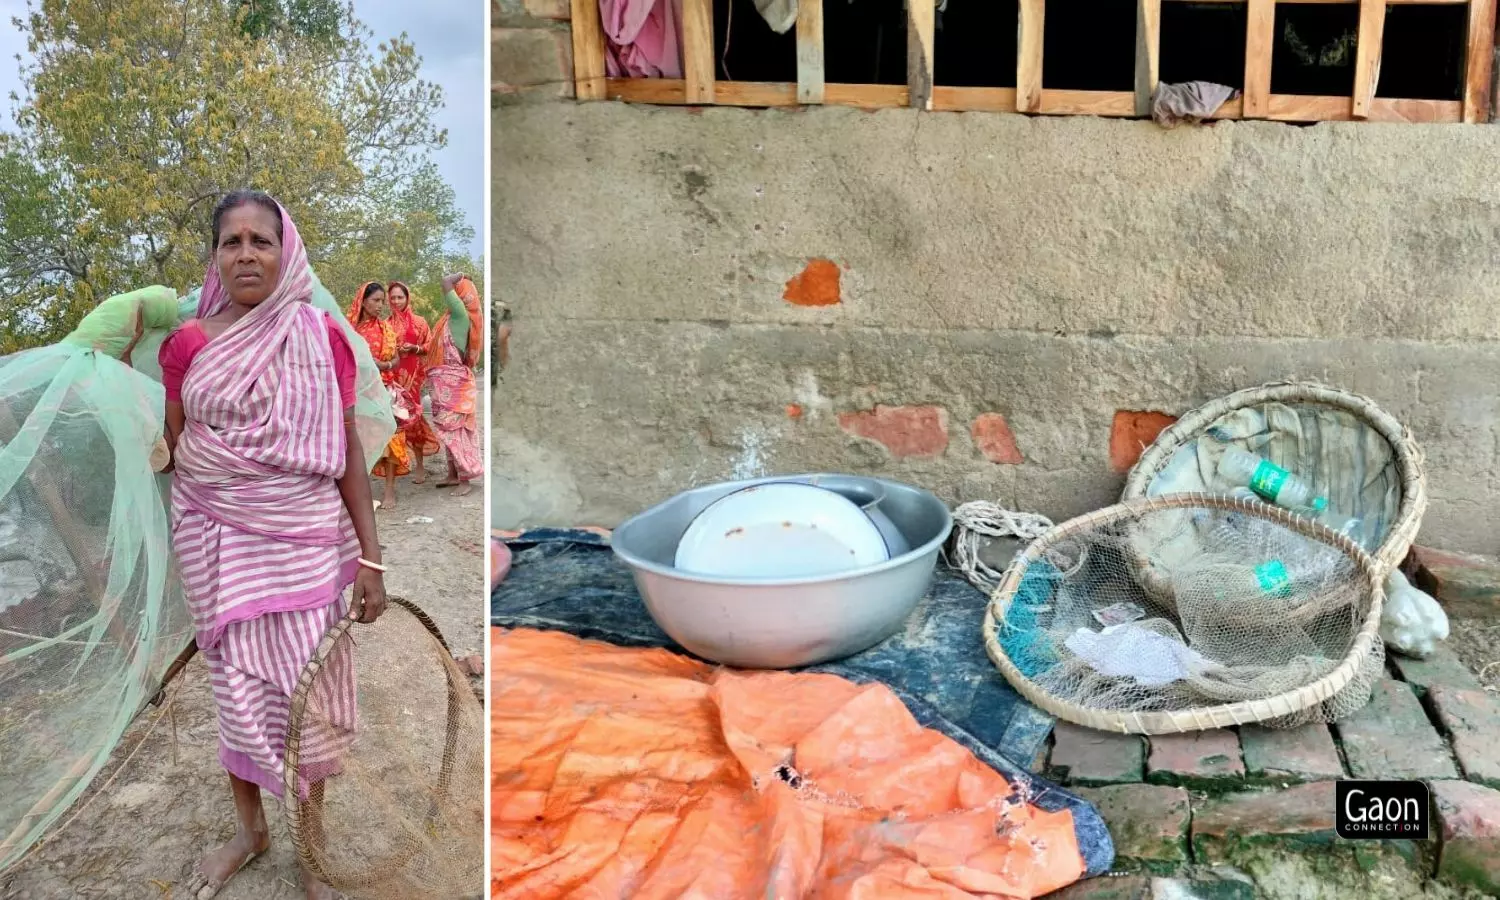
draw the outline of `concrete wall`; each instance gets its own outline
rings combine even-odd
[[[541,76],[510,69],[494,114],[493,257],[495,290],[515,313],[510,362],[495,391],[495,524],[610,524],[691,484],[762,472],[833,470],[880,474],[929,487],[951,502],[983,498],[1061,518],[1114,501],[1135,453],[1169,417],[1236,388],[1288,377],[1312,377],[1369,395],[1410,425],[1427,451],[1431,498],[1423,542],[1493,554],[1500,515],[1500,265],[1500,132],[1491,127],[1237,123],[1164,131],[1146,122],[916,112],[691,110],[563,101]]]

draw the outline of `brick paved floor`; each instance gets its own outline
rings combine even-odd
[[[1421,662],[1392,659],[1387,677],[1376,685],[1370,705],[1345,722],[1280,731],[1253,726],[1188,735],[1145,737],[1105,734],[1060,722],[1038,769],[1094,802],[1109,825],[1117,850],[1117,876],[1094,879],[1055,895],[1060,900],[1185,897],[1248,898],[1263,895],[1239,867],[1294,854],[1321,873],[1343,865],[1344,896],[1402,896],[1401,890],[1377,891],[1401,880],[1424,886],[1418,896],[1500,896],[1500,776],[1500,697],[1480,689],[1466,666],[1445,648],[1433,659]],[[1346,778],[1423,780],[1433,795],[1432,833],[1427,841],[1348,842],[1334,835],[1334,781]]]

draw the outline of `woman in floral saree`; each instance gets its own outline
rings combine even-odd
[[[387,317],[386,294],[384,286],[377,282],[368,282],[360,286],[347,313],[347,317],[357,333],[365,340],[380,371],[382,379],[395,398],[395,386],[400,357],[400,340],[396,328]],[[372,474],[385,480],[382,507],[388,509],[396,508],[395,479],[411,472],[411,464],[404,433],[399,429],[389,441],[385,453],[372,469]],[[399,409],[396,413],[398,424],[402,421]]]
[[[399,363],[395,371],[394,382],[401,393],[402,405],[408,415],[397,421],[411,456],[412,483],[421,485],[425,480],[425,457],[437,454],[442,447],[423,411],[422,392],[427,376],[427,355],[432,333],[427,321],[413,310],[410,289],[402,282],[390,281],[387,290],[387,301],[390,311],[389,321],[394,326],[399,343]]]
[[[219,760],[228,773],[239,824],[234,838],[202,858],[183,895],[206,900],[271,844],[260,792],[283,796],[286,725],[295,684],[326,630],[353,608],[361,622],[374,622],[386,606],[381,551],[355,414],[357,367],[355,349],[339,322],[310,303],[314,280],[303,243],[291,218],[275,200],[261,192],[239,191],[222,198],[212,214],[211,260],[196,315],[162,343],[159,356],[166,395],[166,432],[174,473],[171,501],[171,538],[199,650],[209,669],[218,718]],[[298,795],[312,796],[317,783],[338,773],[355,731],[353,658],[341,653],[328,666],[328,718],[303,741]],[[334,892],[304,870],[301,885],[310,900],[327,900]]]
[[[448,478],[437,487],[456,486],[455,496],[464,496],[472,490],[470,481],[482,477],[483,463],[476,422],[477,398],[474,370],[481,358],[484,332],[478,292],[471,279],[463,275],[449,275],[444,280],[445,301],[449,309],[434,328],[428,360],[428,379],[431,390],[434,425],[448,455]]]

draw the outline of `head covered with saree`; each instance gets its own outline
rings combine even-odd
[[[469,328],[466,347],[458,348],[466,366],[471,368],[477,365],[481,359],[484,339],[479,292],[471,279],[465,276],[459,279],[453,290],[463,303],[469,320]],[[445,313],[434,327],[428,361],[429,366],[439,366],[444,364],[443,344],[448,338],[451,313]]]
[[[393,318],[414,315],[411,308],[412,297],[409,286],[403,282],[393,280],[388,283],[386,288],[388,301]],[[399,287],[402,299],[398,307],[396,298],[396,291]]]
[[[387,287],[380,282],[371,280],[360,285],[356,292],[350,305],[345,311],[346,317],[351,324],[357,327],[366,316],[378,318],[374,312],[369,308],[371,299],[377,294],[384,295]],[[384,308],[384,303],[380,304]]]
[[[214,253],[199,301],[198,318],[210,318],[234,304],[250,308],[200,351],[182,385],[182,400],[186,421],[177,449],[173,500],[175,509],[200,514],[193,522],[213,522],[279,541],[277,568],[304,585],[309,576],[333,580],[359,551],[340,496],[331,483],[344,473],[347,444],[343,407],[335,376],[326,313],[310,303],[315,282],[300,235],[288,212],[267,194],[238,191],[222,200],[214,215]],[[297,594],[270,573],[247,579],[231,574],[242,566],[216,552],[214,561],[194,559],[191,541],[178,541],[184,585],[197,627],[200,646],[213,646],[227,625],[267,612]]]

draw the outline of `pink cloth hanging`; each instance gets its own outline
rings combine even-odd
[[[610,77],[644,77],[681,78],[683,73],[680,46],[681,0],[599,0],[602,25],[606,38],[606,56],[607,72]]]

